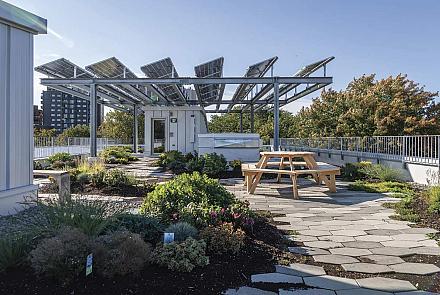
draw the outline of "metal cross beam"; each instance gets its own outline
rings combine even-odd
[[[165,84],[190,85],[192,84],[196,85],[205,84],[268,84],[277,82],[281,84],[332,84],[332,77],[260,77],[256,78],[238,77],[206,78],[197,78],[189,77],[187,78],[161,78],[157,79],[149,78],[120,79],[106,78],[78,79],[72,79],[68,78],[64,79],[52,78],[41,78],[41,84],[46,86],[57,85],[88,85],[92,84],[99,85],[118,84],[116,85],[133,84],[141,85],[158,84],[156,85]]]

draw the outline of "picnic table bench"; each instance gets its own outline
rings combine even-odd
[[[312,175],[315,180],[318,184],[323,183],[329,188],[330,192],[336,192],[335,176],[340,174],[340,168],[323,162],[316,162],[314,158],[314,153],[308,152],[292,152],[284,151],[282,152],[262,152],[260,161],[258,163],[242,164],[242,172],[245,179],[245,184],[248,193],[253,194],[260,181],[262,176],[264,173],[277,174],[277,181],[280,181],[281,175],[289,175],[292,181],[293,196],[296,200],[299,198],[297,182],[297,177],[300,175]],[[268,161],[273,158],[280,158],[278,162],[272,161]],[[292,161],[297,158],[301,158],[305,161]],[[272,169],[267,167],[278,167],[278,169]],[[290,167],[290,169],[285,170],[285,167]],[[300,167],[302,169],[296,169],[296,167]],[[284,161],[287,157],[288,161]]]

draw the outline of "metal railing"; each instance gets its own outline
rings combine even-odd
[[[349,156],[355,156],[363,158],[369,158],[396,161],[400,161],[404,163],[417,163],[435,166],[440,166],[440,135],[418,135],[414,136],[383,136],[361,137],[335,137],[313,138],[280,138],[280,149],[285,150],[294,150],[322,152],[327,152],[333,154],[339,154]]]
[[[34,159],[43,159],[48,157],[56,153],[62,152],[66,152],[72,155],[77,155],[88,154],[90,151],[90,138],[86,137],[82,137],[60,138],[50,137],[52,138],[44,137],[34,137]],[[133,144],[130,140],[126,141],[119,139],[97,138],[97,146],[98,152],[110,146],[127,145]],[[143,143],[143,139],[139,139],[139,143]]]

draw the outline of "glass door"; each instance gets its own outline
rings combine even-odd
[[[153,130],[152,135],[152,149],[154,154],[158,154],[164,152],[165,150],[165,119],[153,119],[152,125]]]

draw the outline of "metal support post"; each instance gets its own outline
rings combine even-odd
[[[279,79],[275,78],[275,82],[273,83],[274,95],[274,102],[273,106],[274,116],[274,151],[278,151],[279,149],[279,85],[278,80]]]
[[[96,157],[97,155],[97,101],[96,88],[96,84],[91,84],[90,87],[90,157]]]
[[[138,153],[138,121],[137,112],[138,108],[137,105],[134,105],[133,108],[133,151],[134,153]]]
[[[254,133],[254,106],[255,105],[251,104],[250,117],[250,132],[253,133]]]

